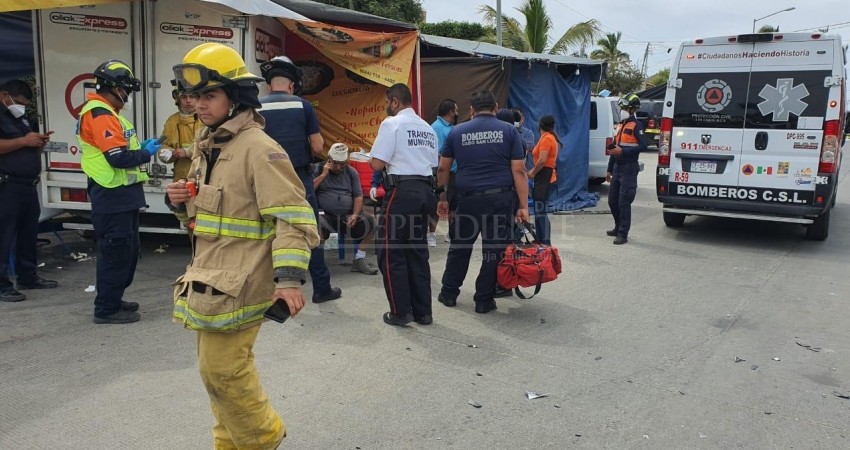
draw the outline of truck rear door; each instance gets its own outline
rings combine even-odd
[[[98,65],[109,59],[122,60],[132,67],[134,58],[132,11],[132,3],[41,10],[37,12],[39,34],[40,84],[44,101],[44,115],[45,129],[53,131],[52,141],[58,145],[50,146],[53,151],[48,153],[46,170],[50,171],[81,172],[81,156],[76,137],[76,127],[79,111],[85,102],[86,93],[82,83],[93,81],[91,73]],[[135,116],[133,111],[124,111],[125,115],[134,122]]]
[[[740,169],[751,65],[751,59],[747,55],[753,50],[753,44],[730,43],[723,37],[683,46],[677,65],[676,83],[670,152],[669,195],[686,197],[728,199],[730,194],[736,198],[737,189],[729,189],[737,186]]]
[[[768,203],[786,203],[790,205],[813,205],[814,197],[829,91],[824,81],[832,75],[834,52],[832,41],[814,40],[807,34],[800,34],[755,44],[747,105],[739,178],[740,187],[755,188],[760,192],[760,201]]]

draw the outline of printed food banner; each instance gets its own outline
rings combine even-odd
[[[315,53],[300,56],[293,62],[303,70],[303,97],[311,102],[316,110],[320,123],[321,132],[325,142],[325,148],[329,148],[333,143],[344,142],[353,152],[361,148],[369,152],[374,141],[381,122],[387,117],[385,109],[386,87],[363,77],[336,63],[322,53]]]
[[[328,58],[348,70],[361,77],[386,86],[390,86],[397,83],[408,83],[410,74],[418,37],[416,31],[394,33],[372,32],[330,25],[317,22],[300,22],[288,19],[281,19],[285,26],[317,49]]]

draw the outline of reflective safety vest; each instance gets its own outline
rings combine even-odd
[[[636,129],[637,123],[634,118],[629,118],[624,123],[619,126],[618,132],[615,138],[615,143],[622,147],[638,146],[639,142],[636,135]]]
[[[102,150],[83,140],[80,135],[80,126],[77,125],[77,138],[82,150],[82,168],[85,174],[101,186],[107,188],[115,188],[121,186],[125,186],[147,181],[149,179],[146,165],[127,169],[115,168],[109,164]],[[85,114],[96,108],[104,108],[116,117],[121,124],[130,151],[139,151],[141,147],[134,127],[131,122],[120,114],[116,114],[111,106],[99,100],[89,100],[80,111],[80,119]]]

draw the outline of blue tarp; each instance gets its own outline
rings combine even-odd
[[[583,70],[577,75],[571,73],[565,77],[561,75],[554,65],[541,63],[515,62],[512,67],[509,91],[509,106],[522,108],[526,115],[526,125],[539,137],[537,123],[542,116],[550,114],[556,118],[556,132],[563,145],[559,152],[557,164],[557,181],[550,191],[548,206],[549,212],[574,210],[596,206],[599,196],[595,193],[588,192],[590,89],[591,77],[589,71]]]
[[[24,12],[0,14],[0,53],[2,60],[0,67],[0,82],[16,79],[26,76],[33,76],[35,72],[31,15],[29,11]]]

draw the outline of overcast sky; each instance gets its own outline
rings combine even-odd
[[[579,1],[569,0],[544,0],[555,29],[550,38],[557,39],[570,25],[593,18],[600,21],[604,32],[622,31],[621,48],[637,65],[642,61],[647,42],[651,42],[648,69],[650,75],[671,64],[680,42],[697,38],[743,33],[752,31],[753,19],[790,7],[796,7],[794,11],[784,12],[757,22],[757,28],[763,25],[779,26],[780,31],[787,32],[843,23],[829,29],[842,35],[843,44],[850,44],[850,0],[647,0],[641,1],[611,0]],[[451,20],[480,22],[482,16],[478,11],[480,5],[488,4],[496,8],[496,0],[421,0],[428,22]],[[523,20],[515,8],[521,4],[523,0],[502,0],[503,14]]]

